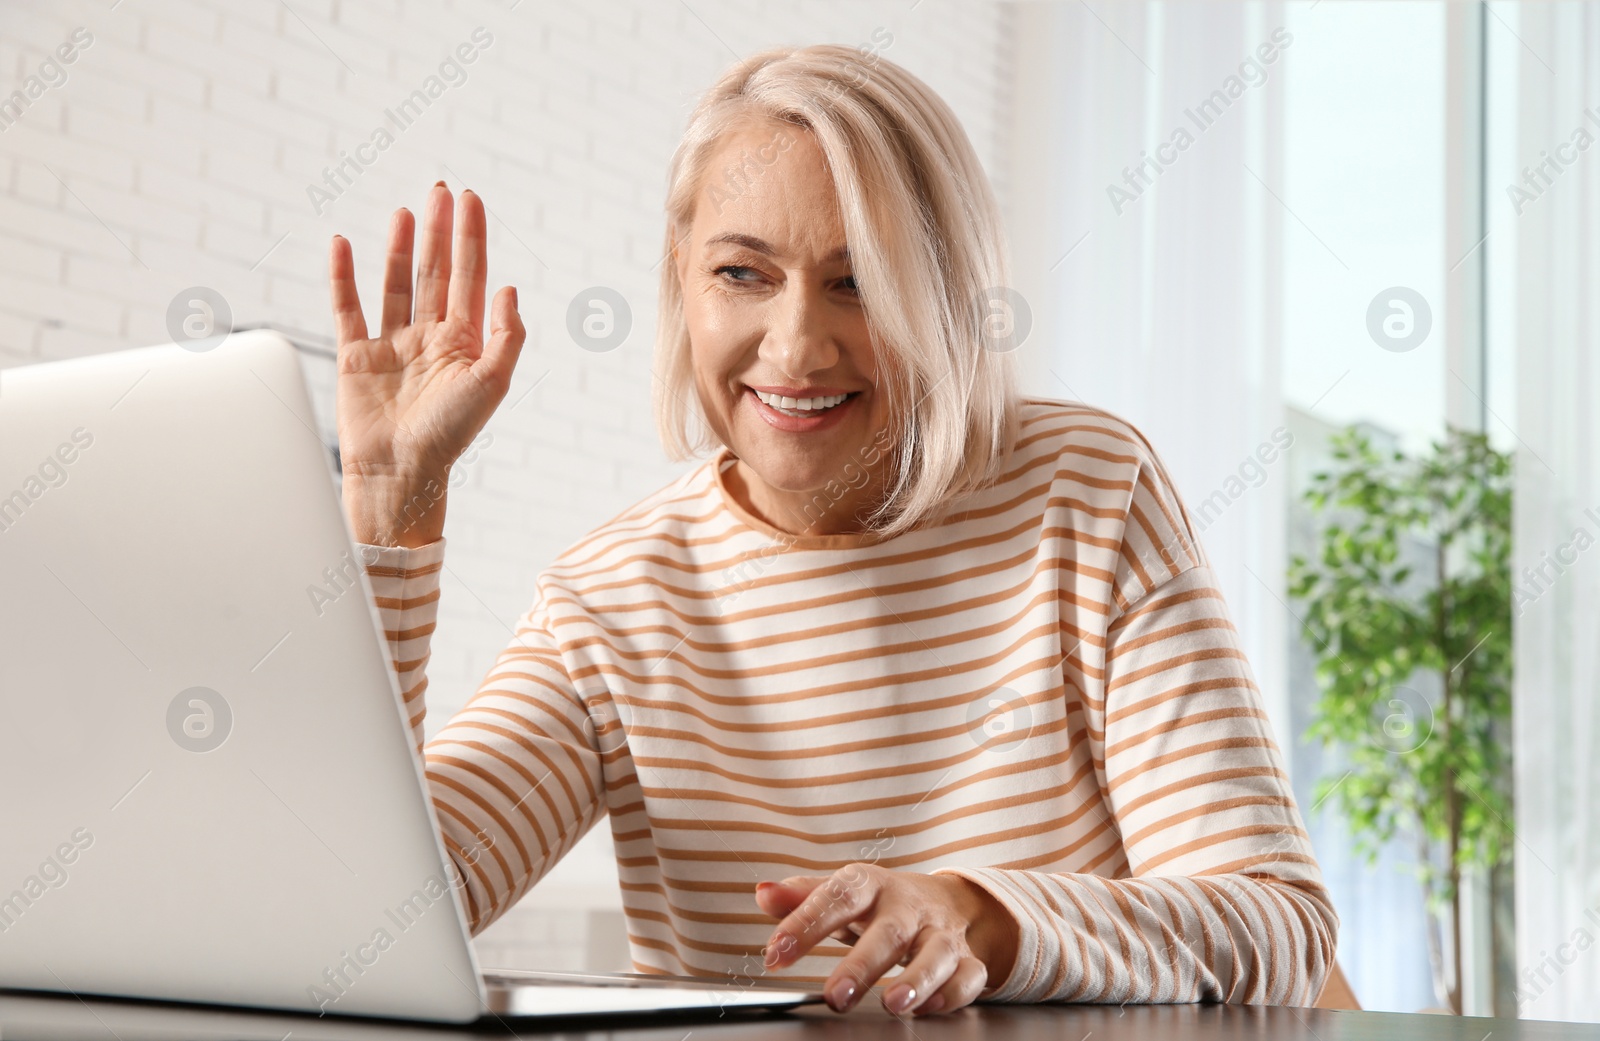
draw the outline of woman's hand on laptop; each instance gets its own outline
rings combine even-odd
[[[1019,941],[1019,928],[1009,912],[987,891],[961,877],[889,870],[870,863],[849,864],[828,876],[801,876],[757,884],[756,899],[763,912],[781,919],[766,948],[767,968],[789,966],[830,935],[854,947],[828,977],[822,992],[835,1011],[846,1011],[893,966],[905,965],[883,993],[883,1003],[892,1014],[950,1012],[973,1002],[986,987],[998,986],[1009,975]]]
[[[429,193],[413,282],[413,215],[402,207],[390,222],[379,331],[370,334],[359,302],[350,241],[335,234],[330,249],[331,298],[338,343],[337,412],[345,507],[358,541],[382,545],[421,546],[442,536],[449,469],[477,436],[506,393],[525,335],[513,286],[496,291],[484,329],[487,262],[485,212],[480,198],[466,190],[452,215],[452,195],[441,180]]]

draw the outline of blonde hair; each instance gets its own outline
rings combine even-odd
[[[764,116],[811,132],[833,176],[851,260],[879,364],[879,389],[886,394],[890,422],[886,495],[865,524],[886,538],[942,517],[956,500],[1002,475],[1018,435],[1014,360],[1009,350],[986,349],[985,323],[994,319],[991,291],[1008,285],[1004,232],[990,184],[960,123],[948,105],[920,79],[874,52],[834,44],[767,50],[733,66],[700,100],[671,162],[655,353],[654,407],[658,428],[668,457],[682,460],[718,446],[694,395],[690,343],[678,273],[670,254],[692,224],[699,192],[717,146],[728,132]]]

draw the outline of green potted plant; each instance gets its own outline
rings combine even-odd
[[[1338,805],[1369,864],[1397,834],[1414,842],[1429,915],[1429,949],[1438,999],[1458,1015],[1461,1011],[1462,872],[1489,872],[1508,862],[1512,835],[1508,730],[1511,701],[1512,598],[1510,566],[1511,460],[1480,434],[1452,428],[1421,457],[1377,449],[1353,426],[1331,437],[1332,465],[1313,475],[1306,500],[1319,524],[1314,555],[1292,557],[1289,572],[1290,594],[1304,607],[1303,630],[1315,653],[1320,694],[1308,735],[1338,750],[1345,768],[1319,782],[1316,801]]]

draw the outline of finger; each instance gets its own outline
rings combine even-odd
[[[367,339],[367,331],[355,282],[352,250],[349,242],[343,236],[334,235],[330,247],[329,271],[330,277],[330,295],[337,341],[340,347],[354,340]]]
[[[414,219],[409,210],[402,208],[395,212],[391,221],[385,270],[381,331],[385,337],[396,332],[411,322],[412,296],[412,267],[414,232]]]
[[[757,904],[764,913],[781,920],[795,910],[816,887],[826,881],[829,876],[799,876],[786,879],[782,883],[764,881],[757,884],[755,892]]]
[[[482,355],[473,363],[472,370],[498,397],[503,397],[510,385],[512,375],[526,336],[526,331],[517,308],[518,299],[515,287],[504,287],[494,296],[489,337]]]
[[[915,1008],[915,1014],[920,1016],[954,1011],[974,1002],[982,992],[987,983],[988,971],[984,963],[975,957],[968,956],[961,959],[956,969],[945,983]]]
[[[847,946],[853,946],[857,941],[863,930],[862,926],[858,923],[852,923],[844,928],[830,934],[831,938]]]
[[[855,945],[830,975],[823,988],[825,998],[836,1011],[845,1011],[856,1003],[863,993],[910,953],[911,946],[920,931],[920,923],[907,910],[897,907],[880,907]]]
[[[452,196],[441,180],[431,189],[426,205],[418,259],[414,319],[418,323],[443,321],[446,315],[449,275],[451,266]]]
[[[781,922],[791,914],[817,886],[827,881],[827,876],[799,876],[789,878],[781,882],[765,881],[758,882],[755,889],[756,903],[763,912]],[[764,950],[764,955],[769,964],[775,964],[774,959],[781,955],[780,946],[785,950],[792,948],[794,944],[793,938],[787,934],[775,929]]]
[[[459,201],[453,253],[454,265],[449,284],[448,317],[469,322],[475,328],[482,328],[487,269],[485,212],[480,198],[472,191],[464,190]]]
[[[781,921],[769,941],[765,963],[769,969],[791,964],[804,955],[829,934],[870,913],[879,893],[881,869],[861,864],[852,864],[841,868],[815,887],[799,906]]]
[[[910,947],[911,956],[904,970],[891,980],[883,995],[883,1005],[891,1014],[900,1015],[921,1004],[932,996],[951,978],[967,951],[948,931],[923,928]]]

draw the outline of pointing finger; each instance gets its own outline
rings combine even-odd
[[[448,314],[449,318],[467,321],[475,328],[482,328],[487,269],[485,212],[480,198],[472,191],[464,190],[459,201],[453,254],[454,264],[449,283]]]

